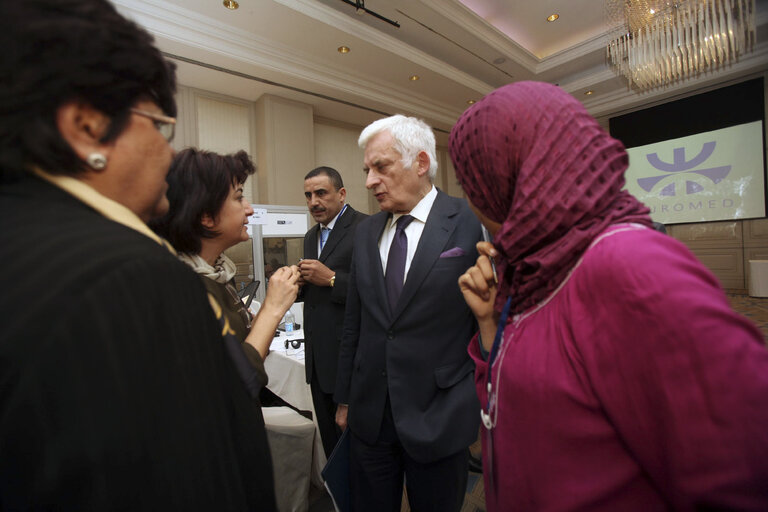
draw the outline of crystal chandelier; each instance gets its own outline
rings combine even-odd
[[[715,69],[737,59],[742,54],[753,49],[755,42],[755,0],[605,0],[605,15],[610,27],[617,27],[607,46],[607,55],[612,65],[636,87],[646,89],[666,85],[678,80],[689,78],[709,69]]]

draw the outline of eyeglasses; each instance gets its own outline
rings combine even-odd
[[[175,129],[176,119],[172,117],[167,116],[146,111],[134,108],[131,108],[130,111],[135,114],[146,117],[152,120],[156,128],[169,143],[173,138],[175,134]]]

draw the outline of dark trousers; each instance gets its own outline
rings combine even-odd
[[[316,370],[312,375],[310,385],[313,403],[315,410],[315,415],[326,457],[330,456],[341,435],[341,430],[335,423],[336,404],[333,399],[333,394],[324,393],[321,388],[317,378]]]
[[[430,463],[420,463],[411,458],[402,447],[396,432],[388,399],[381,430],[375,445],[366,444],[351,431],[350,478],[353,508],[357,512],[400,512],[404,478],[411,512],[433,511],[438,512],[459,512],[463,504],[468,478],[468,450],[462,450],[458,453]]]

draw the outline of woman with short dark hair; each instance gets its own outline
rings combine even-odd
[[[278,268],[271,277],[265,300],[253,322],[249,313],[239,298],[233,284],[236,266],[222,251],[249,239],[246,226],[253,209],[243,195],[243,187],[247,177],[255,172],[253,164],[244,150],[228,156],[187,147],[178,153],[172,163],[167,179],[169,185],[168,196],[170,206],[167,214],[149,223],[155,231],[170,242],[179,252],[179,258],[201,276],[208,292],[218,305],[217,314],[223,322],[223,335],[231,328],[251,364],[259,373],[261,386],[266,385],[267,377],[262,365],[280,320],[297,297],[299,272],[296,266]]]
[[[0,510],[275,510],[273,475],[262,414],[245,389],[221,341],[220,328],[199,278],[177,259],[171,247],[150,230],[145,222],[168,211],[166,176],[173,154],[175,72],[145,31],[121,16],[107,0],[29,0],[0,2],[0,230],[0,289],[0,497]]]

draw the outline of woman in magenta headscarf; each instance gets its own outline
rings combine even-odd
[[[549,83],[520,82],[498,89],[466,111],[450,134],[450,150],[457,176],[479,218],[494,236],[493,244],[479,243],[480,259],[458,282],[481,327],[478,340],[473,340],[469,349],[477,364],[476,383],[483,410],[483,456],[487,503],[489,511],[526,510],[652,511],[657,510],[768,510],[768,352],[756,327],[732,311],[716,279],[680,242],[652,230],[647,208],[622,189],[629,158],[620,142],[610,137],[574,98]],[[496,259],[498,285],[488,257]]]

